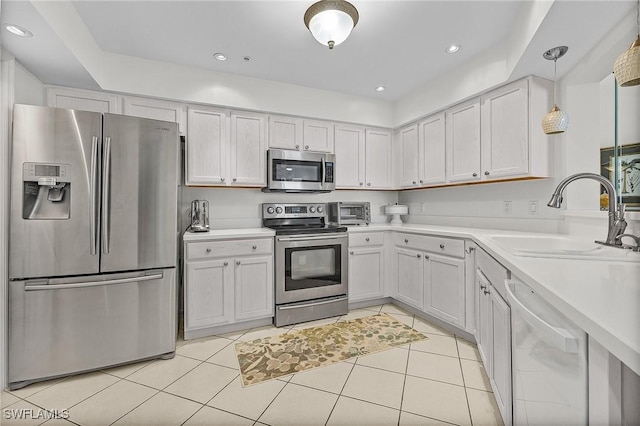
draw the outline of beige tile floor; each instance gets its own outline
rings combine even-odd
[[[1,397],[2,425],[112,425],[374,425],[491,425],[502,424],[488,380],[474,345],[390,304],[351,311],[348,315],[282,329],[265,327],[179,343],[175,359],[152,361],[35,384],[12,392],[3,391]],[[378,313],[386,312],[427,335],[429,340],[341,362],[246,388],[241,387],[233,343],[278,334],[301,328]],[[58,410],[66,419],[47,419],[45,410]],[[30,419],[9,419],[20,413]]]

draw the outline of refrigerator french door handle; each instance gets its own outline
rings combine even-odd
[[[97,255],[97,226],[96,224],[98,204],[98,192],[97,183],[99,146],[99,139],[97,136],[93,136],[92,141],[91,163],[90,178],[90,255]]]
[[[540,337],[552,344],[564,352],[569,353],[578,353],[579,349],[579,340],[567,330],[563,328],[555,327],[534,313],[519,300],[511,288],[515,283],[510,280],[505,280],[507,296],[512,310],[515,309],[519,314],[522,320],[534,328],[540,333]]]
[[[108,254],[110,247],[110,169],[111,145],[111,137],[105,137],[104,140],[103,166],[102,181],[102,250],[104,254]]]
[[[163,273],[159,273],[157,274],[135,277],[101,281],[95,281],[76,283],[45,285],[25,285],[25,291],[33,291],[54,290],[83,288],[108,285],[127,283],[163,279]]]

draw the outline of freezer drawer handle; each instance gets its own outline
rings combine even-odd
[[[49,285],[25,285],[25,291],[57,290],[83,288],[108,285],[144,281],[154,280],[163,278],[163,273],[149,275],[104,281],[96,281],[76,283]]]
[[[579,339],[575,337],[566,329],[555,327],[545,321],[530,310],[516,297],[511,288],[515,283],[511,280],[505,280],[507,297],[511,304],[511,308],[517,310],[524,321],[542,334],[539,336],[549,343],[557,347],[567,353],[578,353],[579,349]]]
[[[336,302],[347,300],[347,297],[344,297],[340,298],[323,301],[291,306],[286,306],[278,307],[279,310],[288,310],[301,308],[317,306]]]

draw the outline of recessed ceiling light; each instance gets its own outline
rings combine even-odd
[[[212,56],[214,56],[214,58],[220,61],[224,61],[227,60],[227,56],[223,53],[216,53]]]
[[[374,89],[378,92],[381,92],[385,90],[385,87],[383,86],[379,86]]]
[[[5,24],[5,29],[11,33],[18,36],[23,37],[32,37],[33,35],[34,34],[25,28],[17,25],[9,24]]]
[[[448,53],[454,53],[458,52],[461,46],[456,44],[453,44],[449,46],[444,50]]]

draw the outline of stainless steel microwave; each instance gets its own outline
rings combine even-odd
[[[367,225],[371,222],[370,211],[370,202],[332,202],[327,205],[328,213],[328,220],[330,224],[342,226],[345,225]]]
[[[328,192],[335,189],[335,155],[327,153],[278,149],[268,149],[267,154],[267,187],[262,190],[268,192],[274,191],[285,192]]]

